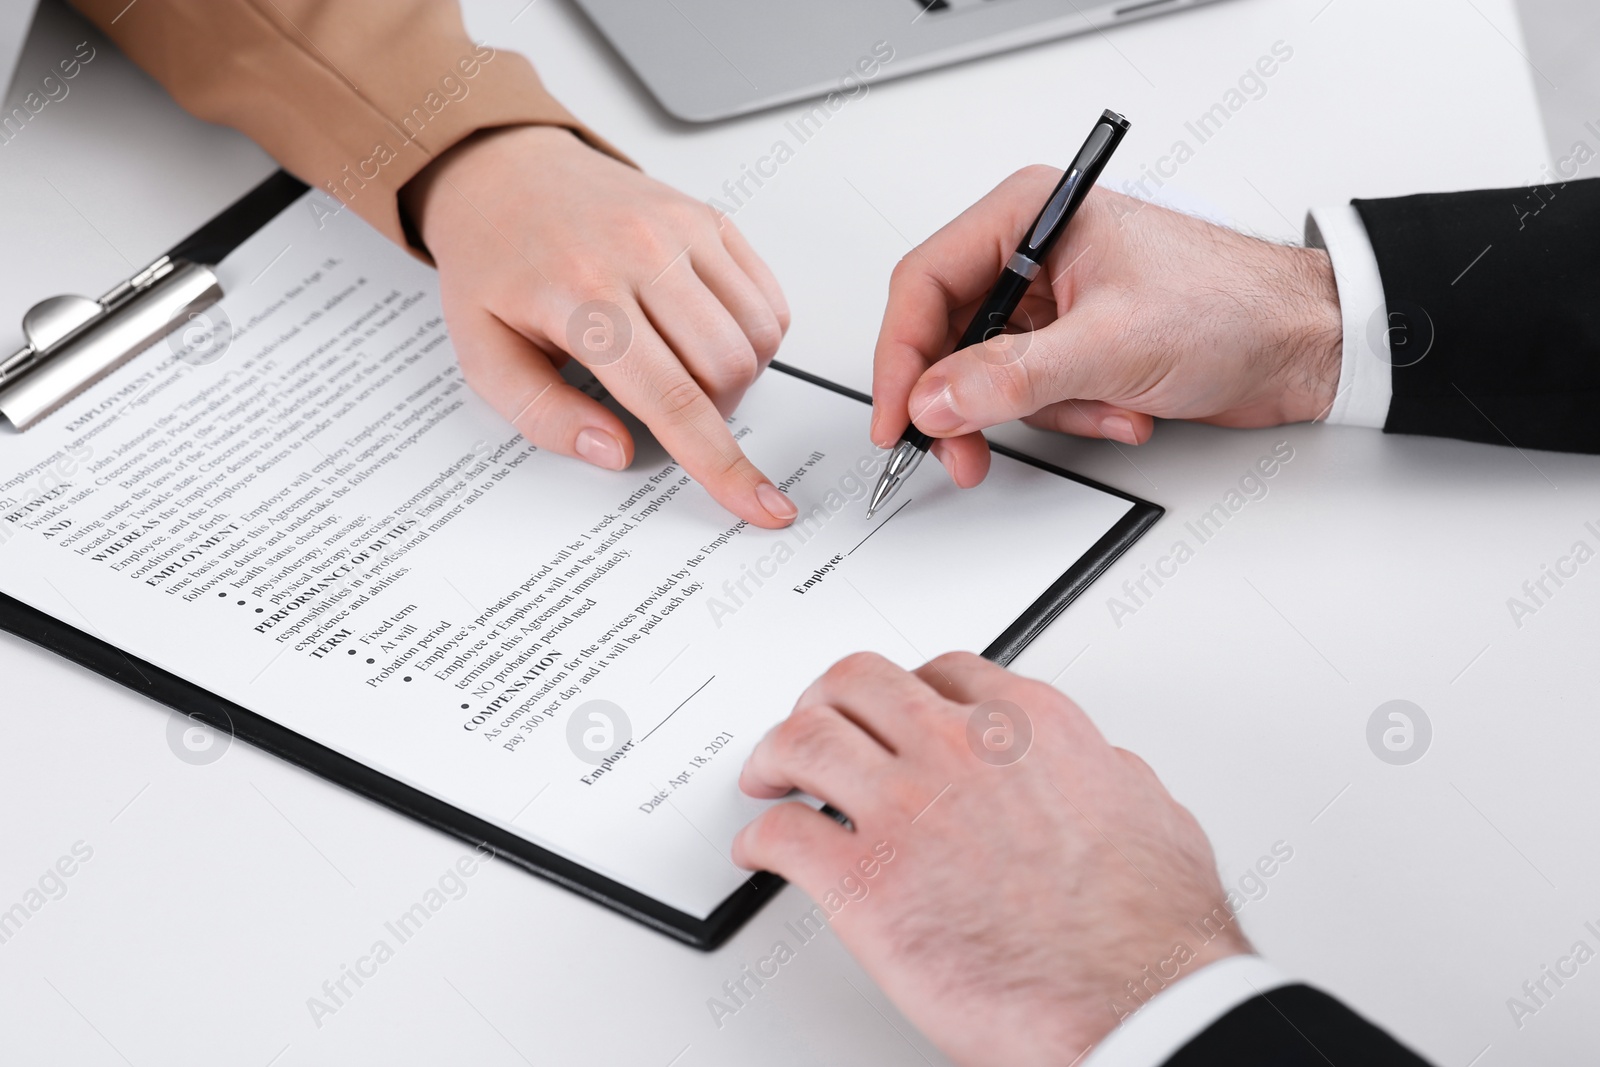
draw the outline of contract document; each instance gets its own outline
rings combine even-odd
[[[310,193],[264,224],[217,267],[226,298],[24,432],[0,431],[0,591],[36,641],[41,619],[55,620],[139,670],[168,673],[242,717],[283,728],[269,747],[350,784],[338,767],[369,769],[354,787],[416,815],[418,794],[440,802],[423,817],[461,836],[491,838],[512,858],[696,944],[712,944],[740,920],[729,903],[758,884],[729,860],[731,838],[765,806],[738,791],[738,771],[754,745],[819,673],[845,654],[871,649],[907,667],[954,648],[1011,656],[1160,513],[1154,506],[1006,453],[980,488],[961,492],[930,467],[888,511],[866,520],[866,499],[884,458],[867,440],[868,405],[857,396],[787,369],[763,373],[728,424],[745,452],[800,508],[789,529],[763,531],[729,516],[642,431],[632,469],[613,473],[531,447],[465,385],[441,313],[434,273],[320,193]]]

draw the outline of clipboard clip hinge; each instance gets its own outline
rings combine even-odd
[[[183,314],[199,311],[222,298],[220,283],[209,267],[165,254],[96,299],[75,295],[59,295],[36,303],[22,318],[25,345],[0,362],[0,411],[20,432],[107,374],[178,325]]]

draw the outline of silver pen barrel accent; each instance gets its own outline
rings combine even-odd
[[[893,449],[871,497],[867,513],[869,519],[895,496],[901,485],[914,471],[926,453],[909,442],[900,441]]]

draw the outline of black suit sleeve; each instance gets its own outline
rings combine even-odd
[[[1417,195],[1391,199],[1354,201],[1375,250],[1390,316],[1393,394],[1385,432],[1424,434],[1558,451],[1600,452],[1600,230],[1600,178],[1531,188]]]
[[[1289,985],[1252,998],[1224,1015],[1167,1061],[1165,1067],[1327,1067],[1427,1067],[1427,1062],[1331,997],[1305,985]]]

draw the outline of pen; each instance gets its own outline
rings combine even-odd
[[[1065,229],[1130,126],[1129,120],[1109,109],[1102,114],[1072,164],[1067,169],[956,346],[957,351],[976,345],[1002,332],[1056,241]],[[892,450],[870,500],[867,515],[869,519],[894,496],[912,474],[934,440],[912,422]]]

